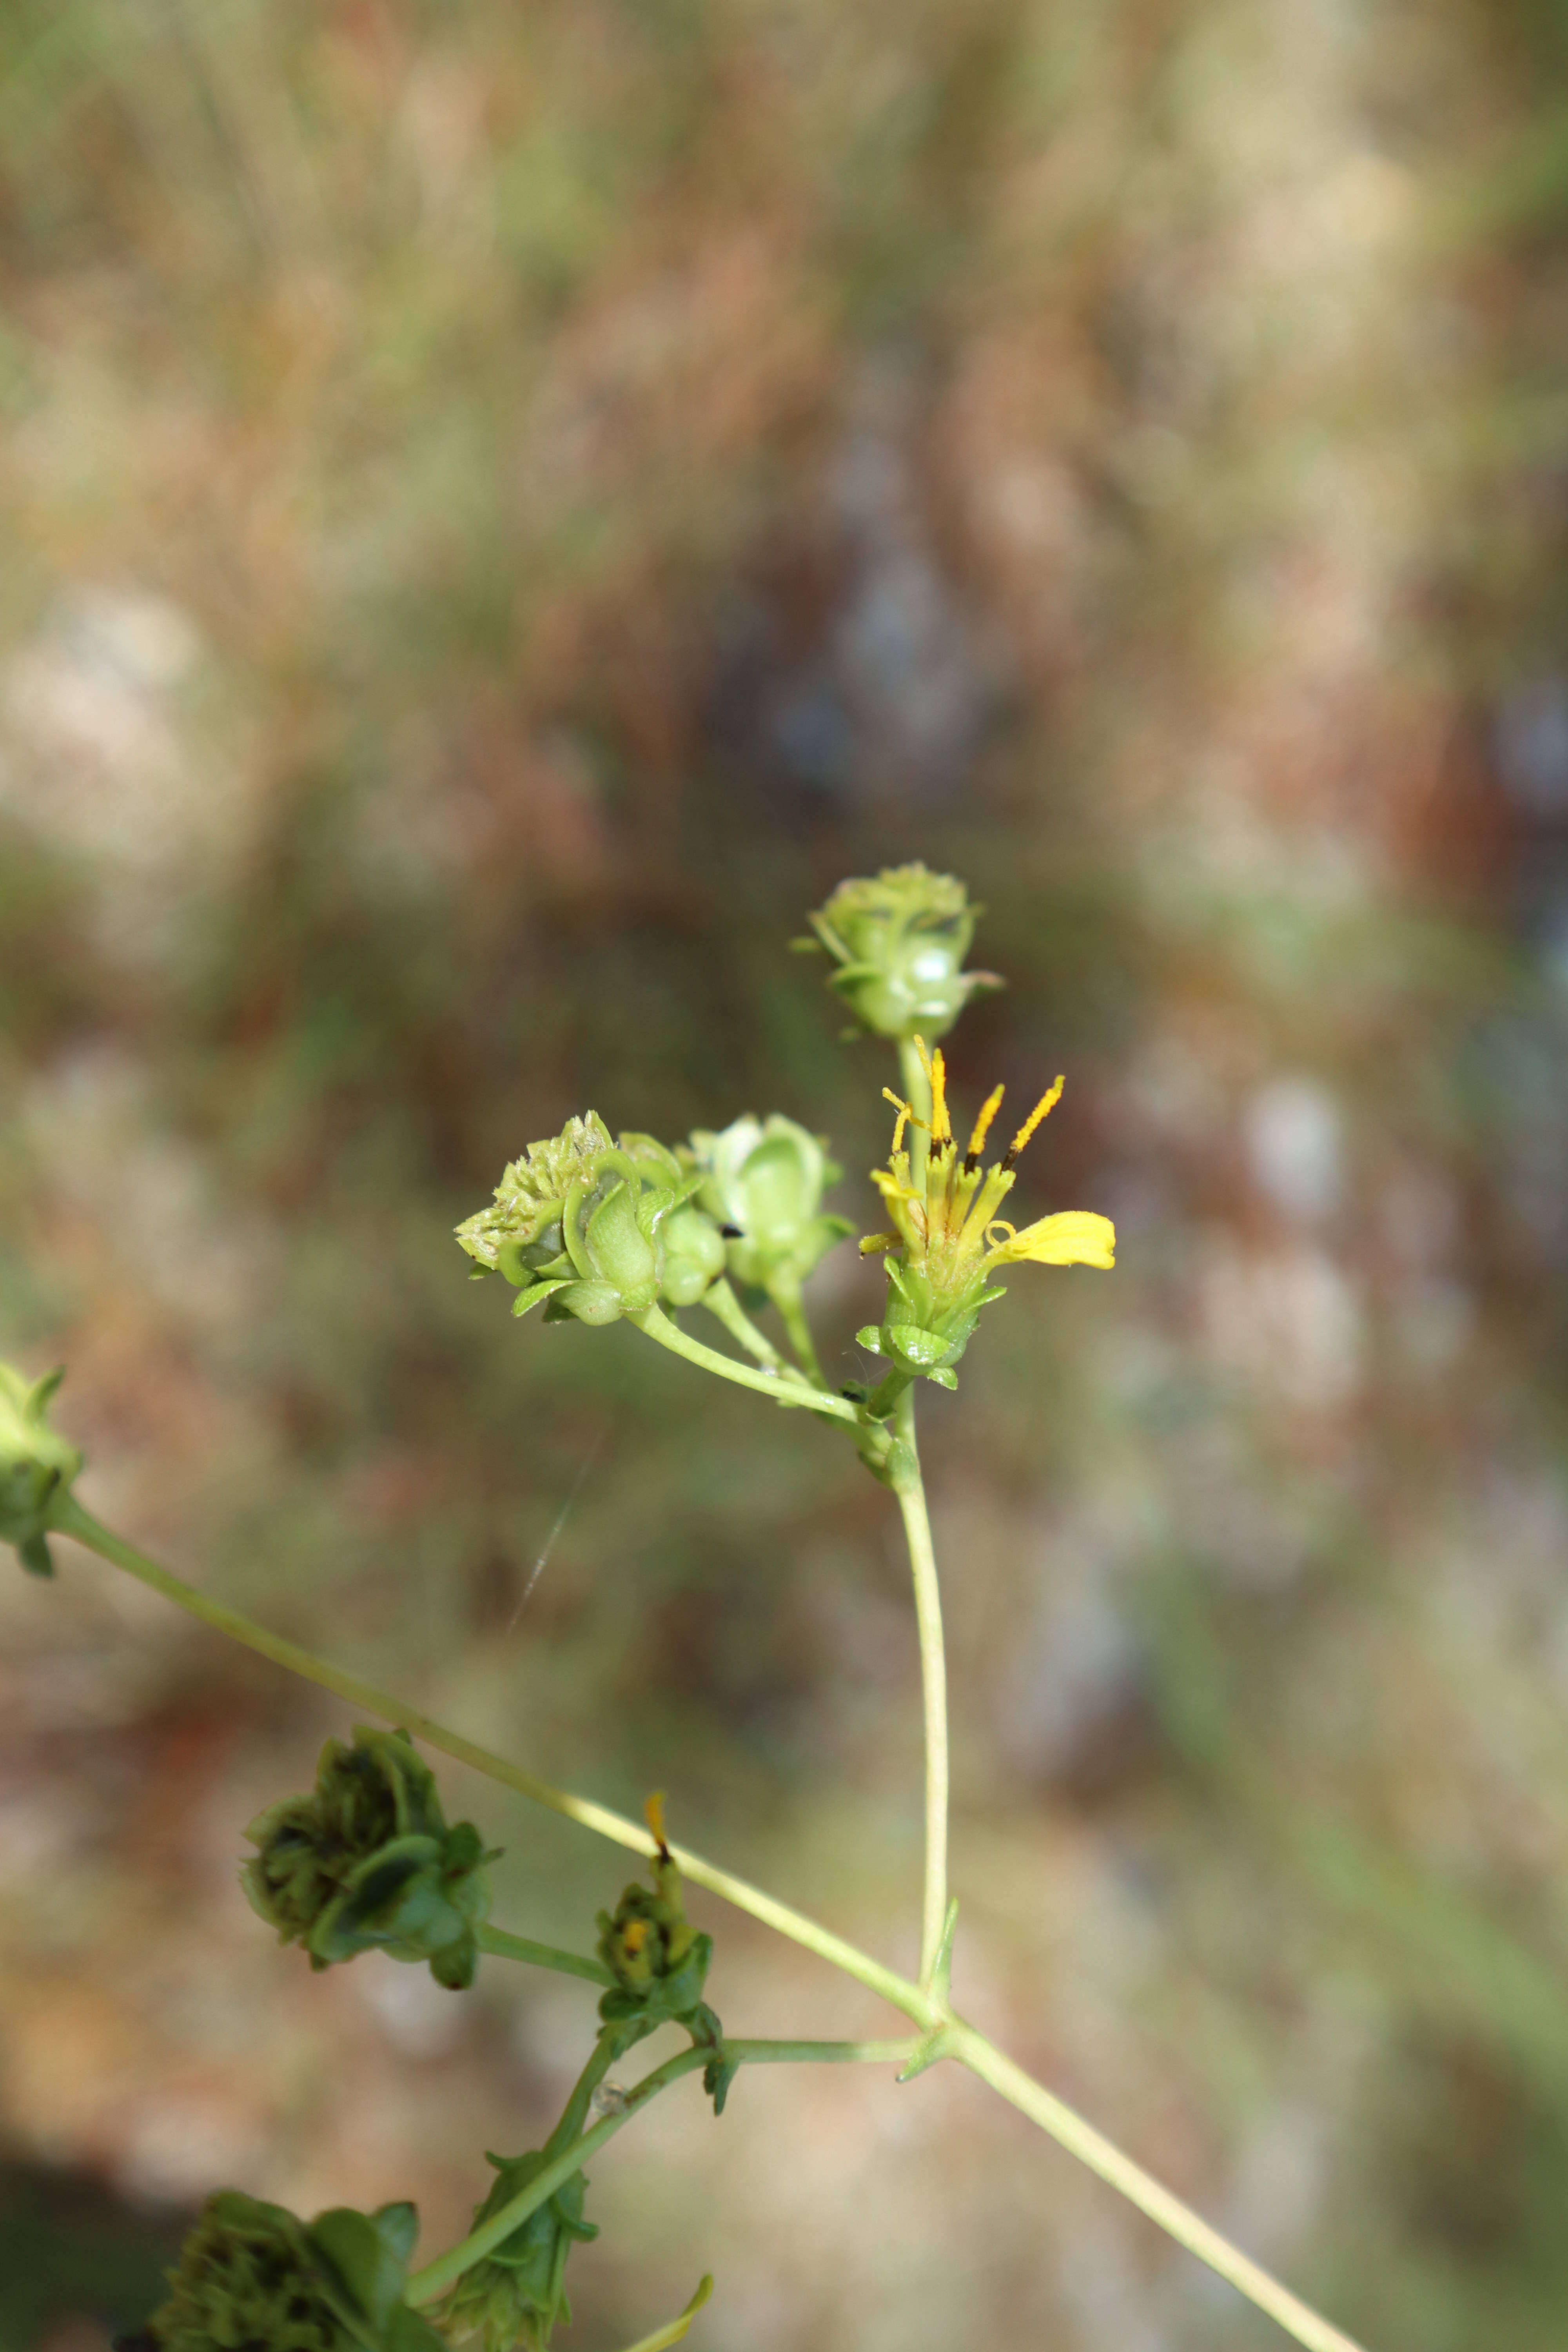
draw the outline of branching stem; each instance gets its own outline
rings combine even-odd
[[[805,1308],[800,1285],[795,1279],[780,1277],[775,1279],[769,1295],[783,1321],[791,1345],[808,1379],[820,1390],[826,1386]]]
[[[595,2051],[545,2150],[552,2158],[514,2200],[409,2280],[405,2298],[415,2308],[426,2307],[510,2234],[627,2122],[668,2085],[715,2059],[748,2064],[772,2063],[905,2063],[913,2046],[910,2042],[819,2042],[724,2039],[716,2048],[695,2047],[676,2054],[626,2094],[616,2111],[579,2136],[571,2136],[611,2062],[605,2049]]]
[[[476,1939],[480,1950],[493,1957],[506,1958],[581,1979],[605,1988],[612,1987],[616,1980],[611,1972],[596,1960],[576,1955],[487,1926],[477,1930]]]
[[[791,1379],[786,1366],[783,1373],[755,1370],[705,1346],[686,1333],[657,1306],[626,1319],[659,1344],[701,1369],[767,1395],[783,1406],[805,1407],[858,1428],[862,1419],[855,1405],[845,1399]]]
[[[794,1369],[744,1312],[729,1281],[722,1277],[711,1285],[700,1302],[757,1362],[776,1377],[800,1381],[804,1376]],[[820,1375],[812,1371],[811,1380],[820,1386]]]
[[[1308,2307],[1060,2101],[925,1990],[764,1892],[676,1845],[670,1849],[684,1876],[775,1929],[884,1998],[927,2032],[941,2030],[947,2051],[1272,2318],[1309,2352],[1362,2352],[1353,2340]],[[607,1808],[559,1790],[374,1686],[334,1667],[205,1596],[102,1526],[68,1492],[54,1506],[51,1524],[210,1627],[342,1698],[352,1707],[414,1732],[427,1745],[571,1821],[644,1856],[657,1850],[647,1831]],[[665,2084],[710,2060],[711,2051],[691,2050],[671,2060],[628,2094],[626,2108],[597,2124],[531,2183],[526,2198],[484,2224],[480,2252],[465,2253],[471,2238],[415,2275],[410,2296],[422,2307],[435,2301],[468,2265],[507,2235]],[[859,2054],[890,2058],[909,2051],[908,2043],[850,2045]],[[765,2044],[725,2044],[759,2060]],[[809,2045],[773,2045],[775,2053],[791,2047],[803,2055]]]

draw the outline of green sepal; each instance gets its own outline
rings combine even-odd
[[[22,1538],[16,1545],[17,1555],[23,1568],[30,1574],[42,1579],[52,1579],[56,1571],[46,1537],[40,1532],[35,1532]]]
[[[711,2099],[715,2118],[722,2115],[731,2085],[741,2070],[741,2060],[717,2053],[708,2063],[703,2072],[703,2088]]]
[[[511,1313],[514,1318],[521,1318],[552,1299],[556,1293],[571,1286],[571,1276],[562,1276],[535,1283],[530,1289],[521,1291],[512,1303]]]
[[[371,2215],[348,2208],[331,2209],[316,2218],[308,2230],[309,2240],[340,2280],[356,2315],[363,2314],[377,2335],[384,2334],[405,2291],[407,2263],[418,2234],[417,2212],[410,2202],[385,2206]]]

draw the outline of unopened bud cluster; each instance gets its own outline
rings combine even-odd
[[[458,1227],[458,1240],[479,1271],[497,1270],[519,1290],[514,1315],[543,1305],[547,1321],[572,1318],[595,1326],[646,1312],[661,1301],[679,1307],[695,1304],[724,1269],[725,1245],[713,1221],[689,1206],[701,1180],[655,1138],[632,1132],[615,1139],[596,1112],[571,1119],[560,1136],[533,1145],[504,1171],[491,1205]]]
[[[245,1834],[259,1850],[242,1870],[242,1885],[255,1910],[288,1942],[300,1942],[318,1970],[372,1948],[405,1960],[427,1960],[437,1982],[455,1990],[471,1984],[477,1962],[476,1931],[488,1916],[490,1893],[486,1864],[494,1858],[471,1823],[446,1824],[435,1780],[405,1734],[359,1727],[351,1745],[331,1739],[322,1752],[313,1792],[283,1800],[257,1817]]]
[[[816,940],[837,965],[827,983],[865,1029],[889,1039],[939,1038],[951,1028],[973,993],[1005,984],[994,973],[963,971],[980,910],[970,903],[964,884],[952,876],[934,874],[919,862],[841,884],[820,909],[808,916]]]
[[[389,2204],[370,2214],[335,2208],[307,2225],[286,2209],[233,2190],[209,2199],[168,2280],[169,2294],[140,2336],[121,2339],[115,2352],[444,2352],[443,2338],[405,2302],[408,2262],[417,2235],[417,2216],[411,2203]]]

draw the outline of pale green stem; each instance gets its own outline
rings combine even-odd
[[[598,2038],[556,2124],[544,2144],[543,2154],[552,2158],[582,2135],[594,2094],[605,2078],[616,2056],[612,2042],[606,2036]]]
[[[920,1988],[775,1898],[678,1845],[670,1849],[684,1876],[789,1938],[882,1997],[925,2030],[944,2034],[948,2051],[1269,2315],[1310,2352],[1361,2352],[1361,2348],[1236,2249],[1062,2102],[1037,2084],[973,2028],[945,2016],[940,2005]],[[649,1857],[658,1848],[647,1830],[604,1806],[557,1789],[363,1680],[341,1671],[197,1591],[96,1521],[68,1493],[51,1505],[51,1524],[203,1622],[370,1715],[408,1730],[442,1753],[624,1848]],[[539,2194],[541,2202],[592,2150],[585,2140]],[[586,2137],[596,2148],[626,2117],[616,2115]],[[693,2050],[669,2063],[685,2073],[713,2053]],[[868,2044],[868,2052],[889,2056],[908,2045]]]
[[[820,1389],[826,1386],[805,1312],[798,1281],[777,1279],[768,1293],[783,1321],[792,1347],[810,1380]]]
[[[691,2048],[669,2060],[626,2094],[624,2103],[546,2164],[521,2193],[462,2240],[410,2277],[405,2291],[405,2300],[416,2310],[437,2302],[463,2274],[504,2241],[664,2088],[681,2076],[707,2064],[716,2053],[707,2048]]]
[[[543,1807],[640,1855],[650,1856],[658,1849],[646,1828],[590,1800],[564,1791],[437,1722],[384,1690],[331,1664],[200,1592],[96,1521],[71,1495],[64,1495],[52,1507],[51,1524],[207,1625],[302,1678],[330,1691],[352,1707],[410,1731],[429,1746]],[[796,1910],[678,1844],[670,1848],[684,1875],[860,1981],[923,2027],[936,2021],[932,2007],[914,1986]]]
[[[668,2061],[625,2095],[616,2110],[562,2149],[514,2200],[409,2280],[405,2298],[414,2308],[424,2308],[437,2300],[464,2273],[505,2240],[566,2180],[663,2088],[713,2060],[742,2063],[904,2063],[911,2053],[911,2042],[802,2042],[725,2039],[714,2047],[694,2047]],[[595,2053],[545,2152],[554,2146],[563,2126],[585,2105],[610,2062],[605,2053]]]
[[[475,1938],[480,1950],[487,1954],[573,1976],[607,1989],[616,1982],[612,1973],[596,1961],[487,1926],[478,1928]]]
[[[855,1406],[843,1397],[741,1364],[692,1339],[655,1306],[626,1319],[662,1346],[704,1370],[769,1396],[780,1405],[806,1408],[859,1428],[862,1418]]]
[[[947,1852],[950,1770],[945,1662],[940,1592],[930,1521],[918,1454],[912,1388],[901,1394],[895,1410],[895,1432],[902,1451],[893,1484],[903,1523],[911,1567],[921,1669],[925,1756],[925,1855],[920,1974],[921,1989],[930,1991],[947,1912]]]
[[[1067,2105],[1037,2084],[973,2029],[960,2022],[948,2031],[951,2053],[1277,2323],[1310,2352],[1361,2352],[1360,2347],[1229,2242]]]
[[[745,1314],[728,1280],[721,1278],[712,1285],[700,1302],[750,1355],[776,1376],[799,1381],[801,1377]],[[820,1373],[812,1376],[820,1385]]]

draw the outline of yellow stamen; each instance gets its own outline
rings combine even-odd
[[[890,1159],[899,1152],[906,1127],[910,1121],[917,1125],[923,1125],[913,1113],[912,1108],[889,1088],[883,1087],[883,1097],[896,1108],[898,1113],[889,1156]]]
[[[1013,1140],[1007,1156],[1010,1161],[1020,1154],[1039,1125],[1053,1108],[1062,1093],[1066,1079],[1059,1075],[1054,1085],[1041,1098]]]
[[[985,1102],[976,1120],[968,1144],[966,1157],[969,1162],[977,1163],[991,1126],[1003,1100],[1005,1087],[999,1083]]]
[[[952,1139],[952,1131],[947,1114],[945,1097],[945,1062],[940,1046],[933,1054],[929,1054],[922,1039],[917,1035],[913,1039],[921,1067],[931,1091],[932,1111],[930,1130],[933,1148]]]
[[[896,1245],[899,1237],[895,1234],[885,1233],[864,1237],[859,1242],[858,1248],[861,1255],[876,1254]]]
[[[668,1844],[665,1832],[664,1812],[664,1792],[657,1791],[648,1796],[645,1803],[645,1820],[661,1854],[668,1853]]]
[[[944,1056],[939,1047],[931,1057],[930,1071],[932,1092],[931,1136],[934,1148],[952,1141],[952,1130],[946,1104]]]
[[[647,1937],[650,1923],[644,1918],[634,1918],[626,1923],[622,1931],[622,1943],[626,1952],[634,1958],[639,1954]]]

